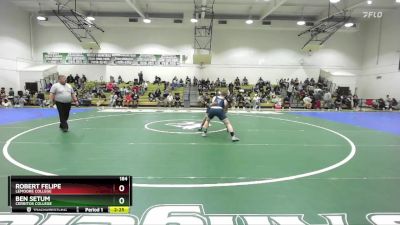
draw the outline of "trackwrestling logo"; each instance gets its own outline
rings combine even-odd
[[[311,224],[304,220],[304,214],[206,214],[202,205],[196,205],[158,205],[148,208],[140,220],[134,215],[120,215],[98,214],[22,214],[0,213],[0,224],[15,225],[72,225],[93,224],[124,225],[134,225],[138,224],[143,225],[236,225],[240,224],[247,225],[307,225]],[[372,225],[394,225],[400,223],[400,213],[371,213],[366,216],[366,220]],[[326,225],[350,225],[347,220],[347,214],[343,213],[335,214],[317,214],[324,220]]]

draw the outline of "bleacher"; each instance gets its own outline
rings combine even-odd
[[[102,106],[106,107],[110,105],[110,91],[106,92],[106,82],[88,81],[82,89],[78,90],[78,97],[81,101],[81,106]],[[210,97],[218,91],[227,91],[229,87],[217,87],[213,85],[207,86],[206,90],[199,90],[196,85],[186,86],[182,87],[179,87],[172,90],[170,85],[168,88],[169,92],[174,97],[176,93],[180,95],[181,106],[190,107],[202,107],[202,104],[198,101],[199,94],[207,93]],[[150,107],[165,106],[167,102],[163,99],[150,101],[148,96],[150,92],[154,93],[159,87],[163,95],[164,89],[164,81],[159,84],[148,83],[147,90],[139,97],[138,106],[141,107]],[[285,89],[282,89],[281,95],[276,95],[284,108],[288,108],[290,105],[284,103],[290,103],[291,108],[305,108],[302,99],[303,95],[293,93],[289,101],[283,99],[286,95]],[[357,108],[364,110],[381,110],[385,108],[384,103],[378,104],[380,100],[378,99],[359,99],[359,103]],[[243,85],[234,87],[234,97],[240,92],[250,97],[250,102],[252,106],[255,93],[253,89],[258,85]],[[260,108],[274,108],[275,106],[276,99],[271,99],[271,97],[267,97],[262,100],[260,104]],[[91,100],[83,99],[84,93],[92,93],[93,89],[103,90],[103,97],[99,97],[93,94]],[[133,81],[128,83],[121,83],[117,85],[116,89],[122,89],[127,88],[129,91],[134,85]],[[37,106],[36,96],[34,95],[27,99],[26,105]],[[340,105],[340,109],[352,109],[353,107],[351,103],[347,104],[344,103]],[[278,84],[274,84],[269,86],[273,90],[280,85]],[[334,102],[337,97],[334,93],[331,101]],[[45,93],[45,99],[49,99],[49,93]],[[331,102],[332,106],[327,108],[333,109],[336,106]],[[326,107],[323,106],[316,106],[317,109]],[[75,88],[74,82],[69,84]],[[397,102],[394,108],[393,109],[398,109]],[[243,107],[241,106],[236,105],[236,107]]]

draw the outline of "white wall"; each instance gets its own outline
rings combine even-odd
[[[387,94],[400,97],[400,89],[396,86],[400,81],[398,66],[400,55],[400,22],[400,9],[385,12],[383,19],[370,19],[361,24],[360,32],[338,32],[331,39],[327,41],[322,49],[311,54],[304,53],[300,49],[306,41],[307,37],[298,37],[299,30],[255,29],[246,28],[232,29],[215,26],[213,44],[213,58],[212,65],[207,65],[203,68],[192,64],[193,27],[187,26],[164,28],[160,26],[151,28],[122,26],[114,27],[105,27],[106,33],[95,33],[103,48],[98,52],[117,53],[177,54],[189,56],[186,64],[176,67],[97,66],[60,65],[57,70],[63,74],[84,74],[91,80],[108,80],[111,75],[116,77],[120,75],[126,80],[136,78],[138,71],[143,71],[145,80],[152,80],[157,75],[169,80],[174,76],[183,77],[187,76],[208,77],[212,79],[218,77],[232,80],[237,76],[241,77],[246,76],[253,83],[261,76],[265,79],[275,82],[282,77],[304,79],[308,77],[317,77],[321,68],[334,74],[333,79],[336,84],[349,86],[353,89],[358,86],[358,94],[365,98],[377,98]],[[28,13],[22,11],[8,1],[0,1],[0,80],[0,86],[19,88],[20,81],[18,75],[18,70],[30,64],[31,51],[29,17]],[[46,26],[38,25],[34,19],[33,40],[34,51],[33,56],[35,61],[42,61],[42,52],[85,52],[75,38],[64,26]],[[376,80],[377,76],[381,75],[382,79]]]
[[[8,1],[0,1],[0,74],[0,86],[8,88],[11,87],[16,90],[20,88],[19,75],[18,70],[31,64],[30,26],[29,19],[29,14],[17,8],[15,5]]]
[[[356,93],[357,81],[357,75],[350,72],[341,71],[329,72],[329,70],[321,70],[321,74],[322,76],[330,81],[331,81],[336,85],[335,88],[340,87],[349,87],[350,89],[352,94]]]
[[[398,84],[400,84],[400,73],[399,68],[400,52],[400,9],[385,12],[382,19],[371,19],[363,24],[363,35],[367,37],[364,44],[363,73],[358,78],[357,84],[359,88],[359,95],[365,98],[377,98],[384,97],[388,94],[396,98],[400,98],[400,89]],[[377,79],[378,75],[382,77],[381,79]]]
[[[104,65],[80,66],[82,65],[58,65],[57,67],[59,74],[62,74],[67,76],[71,73],[74,77],[78,73],[80,77],[83,73],[90,80],[94,80],[98,81],[102,80],[107,81],[109,77],[106,77],[106,66]]]
[[[21,69],[19,72],[19,77],[20,87],[24,87],[26,82],[38,82],[38,87],[40,91],[40,80],[47,76],[52,75],[58,72],[58,70],[56,66],[52,66],[40,65],[42,66],[27,67],[29,68]]]
[[[262,30],[258,29],[223,29],[216,27],[214,31],[212,65],[206,65],[204,69],[192,64],[193,44],[193,31],[192,27],[170,28],[116,27],[105,27],[106,32],[94,35],[101,41],[101,48],[99,52],[110,53],[177,54],[189,56],[186,64],[178,67],[144,67],[122,66],[106,66],[100,69],[96,66],[59,66],[61,73],[83,73],[90,76],[96,76],[101,73],[106,79],[111,75],[116,77],[120,74],[125,79],[132,79],[139,71],[143,71],[145,79],[152,80],[156,74],[165,79],[170,79],[175,75],[179,77],[191,76],[216,78],[220,76],[232,81],[236,76],[247,76],[250,82],[255,82],[260,76],[273,82],[282,77],[304,79],[308,77],[318,77],[320,67],[336,71],[349,71],[355,74],[360,74],[362,63],[362,44],[359,40],[363,37],[357,32],[339,32],[325,44],[324,48],[310,56],[300,50],[306,41],[305,37],[298,38],[299,31]],[[43,52],[84,52],[79,43],[65,27],[35,25],[35,58],[41,60]]]

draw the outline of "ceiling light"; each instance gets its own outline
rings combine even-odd
[[[193,23],[197,23],[199,21],[195,18],[191,18],[190,21]]]
[[[246,24],[250,25],[253,24],[254,21],[250,19],[248,19],[247,21],[246,19]]]
[[[151,19],[147,18],[145,18],[144,17],[143,22],[147,24],[151,23]]]
[[[354,25],[354,23],[350,22],[349,22],[344,25],[344,26],[348,28],[355,26]]]
[[[299,20],[301,21],[297,21],[297,25],[302,26],[303,26],[307,23],[303,20]]]
[[[340,2],[340,0],[330,0],[330,2],[335,4],[336,3]]]
[[[42,16],[38,15],[40,16],[37,16],[37,20],[42,21],[46,21],[49,19],[46,17]]]
[[[396,0],[396,3],[400,3],[400,0]]]
[[[370,5],[374,2],[372,0],[368,0],[367,3],[369,5]]]
[[[85,18],[89,21],[94,21],[96,19],[92,16],[89,16]]]

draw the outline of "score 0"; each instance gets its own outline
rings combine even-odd
[[[119,194],[127,194],[131,191],[129,190],[130,186],[130,178],[127,176],[121,176],[120,178],[119,176],[119,181],[114,187],[114,193]],[[119,205],[125,205],[127,200],[125,196],[122,196],[118,198],[118,201]]]

